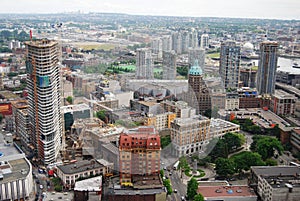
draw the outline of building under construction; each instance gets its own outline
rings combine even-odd
[[[29,126],[29,133],[30,141],[37,151],[38,157],[45,165],[55,162],[57,158],[62,145],[62,120],[60,108],[61,104],[61,96],[60,91],[61,89],[59,69],[59,46],[57,42],[45,39],[26,42],[27,50],[26,66],[27,78],[28,100],[28,113],[30,125]]]

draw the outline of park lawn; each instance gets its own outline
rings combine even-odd
[[[209,54],[207,55],[211,58],[220,58],[220,53],[211,53],[213,54]]]
[[[134,71],[136,68],[136,66],[134,65],[119,65],[118,67],[121,69],[126,69],[126,68],[130,70],[130,71]]]

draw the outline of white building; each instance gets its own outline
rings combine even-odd
[[[27,60],[26,64],[28,97],[28,113],[30,120],[30,127],[32,144],[37,150],[39,159],[41,159],[44,164],[49,164],[55,162],[61,149],[62,131],[62,118],[60,109],[61,105],[61,88],[59,58],[59,46],[57,42],[45,39],[41,40],[26,42],[27,50]]]
[[[141,49],[137,49],[136,62],[136,71],[135,75],[136,79],[152,79],[154,78],[153,67],[154,69],[152,56],[151,54],[151,50],[146,48],[139,48]]]

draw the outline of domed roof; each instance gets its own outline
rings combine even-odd
[[[198,60],[195,60],[193,67],[192,65],[189,71],[189,74],[192,75],[202,75],[202,73],[203,73],[201,68],[198,63]]]
[[[252,43],[248,42],[246,42],[243,46],[244,49],[253,49],[254,47]]]

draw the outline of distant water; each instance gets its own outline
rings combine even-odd
[[[276,64],[280,67],[276,69],[278,70],[276,71],[281,71],[288,72],[296,74],[300,74],[300,68],[294,68],[292,67],[294,63],[298,63],[299,67],[300,65],[300,59],[294,59],[279,57],[278,59],[278,63]],[[252,60],[248,63],[253,62],[254,62],[257,67],[258,65],[258,60]]]

